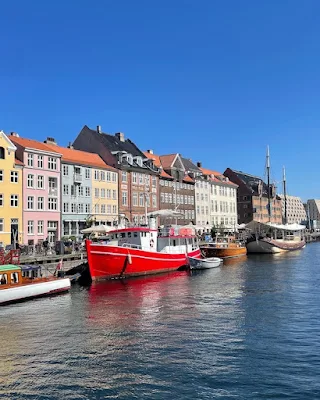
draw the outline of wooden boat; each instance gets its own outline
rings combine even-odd
[[[223,261],[222,259],[215,257],[200,259],[198,258],[188,257],[188,261],[189,263],[190,269],[198,269],[196,270],[205,269],[209,269],[219,267]]]
[[[212,257],[227,258],[243,256],[247,254],[247,250],[245,245],[240,241],[236,239],[232,236],[225,236],[227,237],[217,238],[215,242],[211,242],[201,245],[200,248],[203,257]]]
[[[41,275],[41,266],[27,266],[23,267],[10,264],[5,265],[0,265],[0,305],[21,301],[38,297],[52,295],[68,291],[71,285],[69,278],[43,278]]]

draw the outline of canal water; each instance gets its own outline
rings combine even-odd
[[[301,399],[320,399],[320,243],[311,243],[303,251],[276,256],[258,255],[239,260],[228,260],[221,268],[194,273],[182,272],[127,281],[102,283],[86,288],[74,286],[70,294],[0,308],[1,325],[0,399],[64,399]]]

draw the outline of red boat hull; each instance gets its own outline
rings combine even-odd
[[[200,248],[187,254],[170,254],[147,251],[117,246],[111,246],[98,244],[86,241],[87,254],[90,273],[92,280],[98,280],[116,278],[121,278],[166,272],[176,270],[183,266],[188,264],[187,256],[192,257],[201,258]]]

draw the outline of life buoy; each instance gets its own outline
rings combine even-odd
[[[154,241],[152,238],[150,241],[150,247],[152,248],[154,245]]]

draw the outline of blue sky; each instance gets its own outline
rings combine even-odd
[[[106,133],[122,131],[142,149],[152,148],[158,154],[178,152],[195,161],[202,161],[203,166],[223,172],[228,167],[259,175],[264,175],[266,145],[270,145],[273,178],[280,186],[282,165],[286,166],[289,193],[304,198],[320,198],[319,172],[320,126],[320,46],[319,1],[277,0],[262,1],[250,0],[170,0],[152,1],[131,0],[59,1],[49,2],[34,0],[29,2],[11,0],[1,4],[0,73],[0,128],[6,132],[17,131],[21,136],[43,140],[48,136],[54,136],[62,146],[74,139],[84,124],[94,128],[99,124]]]

